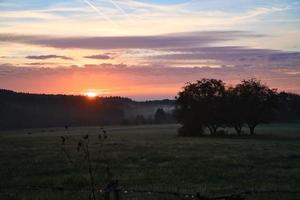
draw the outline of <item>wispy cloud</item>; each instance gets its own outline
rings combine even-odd
[[[0,9],[0,16],[5,18],[1,25],[3,29],[2,32],[8,32],[13,29],[17,33],[32,33],[32,29],[38,34],[44,34],[47,32],[51,32],[59,34],[86,35],[103,35],[107,34],[122,35],[141,35],[158,33],[162,34],[170,32],[185,31],[234,29],[238,26],[248,25],[243,27],[244,30],[251,25],[254,29],[264,23],[265,19],[260,18],[283,12],[295,7],[285,3],[278,4],[272,3],[261,5],[250,6],[242,12],[234,11],[231,9],[220,9],[220,7],[213,6],[216,2],[209,3],[200,1],[187,1],[180,3],[176,3],[162,4],[157,2],[145,1],[124,0],[120,1],[113,0],[97,1],[88,0],[72,1],[73,0],[62,3],[58,3],[54,0],[51,6],[35,9],[28,7],[25,0],[21,5],[27,5],[27,9],[3,10]],[[241,7],[234,1],[227,3],[234,7]],[[25,27],[23,22],[27,18]],[[206,7],[208,3],[211,7]],[[10,25],[6,29],[5,25]],[[290,19],[298,19],[294,17]],[[220,2],[221,6],[224,3]],[[74,23],[78,25],[73,26]]]
[[[202,46],[219,42],[233,40],[240,38],[258,37],[262,36],[260,35],[247,32],[237,31],[210,31],[206,32],[197,32],[179,33],[162,35],[146,36],[125,36],[117,37],[119,36],[105,37],[62,37],[34,35],[0,34],[0,40],[3,42],[7,42],[28,44],[59,48],[71,48],[94,49],[131,49],[160,48],[178,47],[182,46],[186,47],[197,46]]]
[[[105,60],[109,59],[113,59],[113,57],[108,54],[98,54],[96,55],[84,56],[84,58],[94,59]]]
[[[53,55],[41,55],[37,56],[26,56],[27,59],[34,59],[39,60],[54,59],[59,59],[70,60],[74,60],[70,57],[65,56]]]
[[[58,64],[59,63],[49,62],[34,62],[30,63],[24,63],[24,65],[31,66],[38,66],[39,67],[47,65],[53,66],[57,66]]]

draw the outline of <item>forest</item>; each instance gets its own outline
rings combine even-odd
[[[13,91],[1,89],[0,92],[0,129],[21,129],[26,128],[49,127],[80,126],[87,126],[118,125],[122,124],[127,125],[133,124],[160,123],[166,122],[166,117],[172,118],[169,113],[162,120],[154,119],[156,111],[165,108],[166,111],[174,106],[174,101],[170,100],[162,100],[139,102],[123,97],[96,97],[92,99],[85,96],[36,94],[18,93]]]

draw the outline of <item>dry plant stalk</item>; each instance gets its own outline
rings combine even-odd
[[[99,134],[96,136],[95,140],[92,140],[93,135],[86,134],[81,136],[73,136],[70,134],[68,126],[65,127],[66,132],[66,136],[61,136],[62,141],[61,146],[62,151],[65,155],[69,163],[76,168],[85,168],[88,172],[89,176],[90,188],[91,192],[89,195],[89,199],[96,200],[96,186],[95,179],[97,172],[99,168],[101,157],[107,166],[106,168],[106,172],[110,171],[108,160],[106,158],[103,148],[105,140],[108,138],[106,130],[104,128],[100,128]],[[92,158],[93,151],[91,151],[93,145],[91,141],[97,141],[95,144],[97,149],[96,154],[96,159]],[[110,172],[108,176],[112,176]]]

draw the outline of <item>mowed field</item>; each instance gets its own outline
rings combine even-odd
[[[96,182],[100,189],[104,182],[106,163],[110,166],[115,177],[123,188],[136,189],[150,191],[177,191],[189,193],[199,192],[205,195],[216,195],[229,194],[249,190],[270,190],[283,192],[260,193],[248,196],[250,200],[266,199],[279,200],[300,199],[300,193],[289,193],[284,191],[299,190],[300,186],[300,124],[274,124],[261,126],[257,130],[257,135],[252,137],[246,136],[239,137],[234,135],[230,136],[186,138],[177,137],[177,131],[178,125],[164,125],[104,127],[107,131],[108,137],[104,144],[105,159],[99,161],[99,172],[96,178]],[[40,129],[9,131],[1,131],[0,136],[0,199],[26,199],[30,200],[39,199],[88,199],[88,193],[79,189],[72,191],[53,191],[49,189],[32,189],[33,186],[45,187],[85,188],[89,185],[88,171],[83,162],[81,168],[75,168],[69,164],[61,148],[61,136],[66,134],[64,128],[46,128]],[[69,134],[75,136],[90,134],[92,156],[98,156],[95,148],[97,141],[97,136],[100,132],[100,127],[69,127]],[[178,199],[171,195],[138,194],[132,193],[124,196],[127,199]]]

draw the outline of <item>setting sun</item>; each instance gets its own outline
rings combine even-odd
[[[96,97],[98,94],[95,92],[87,92],[86,91],[85,96],[92,98]]]

